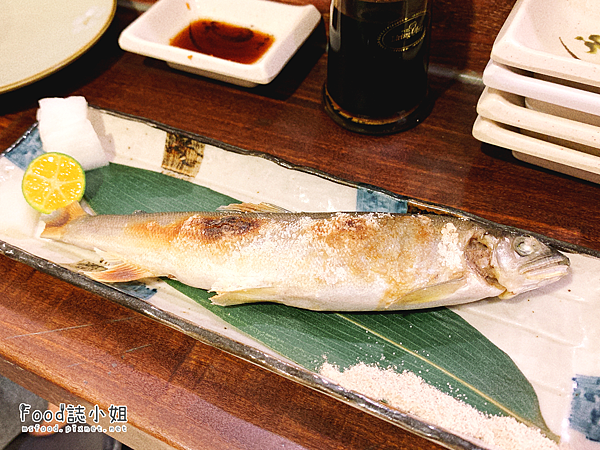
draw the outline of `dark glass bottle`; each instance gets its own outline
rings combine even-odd
[[[327,80],[323,89],[325,109],[335,122],[353,131],[370,134],[388,134],[408,129],[423,120],[430,111],[427,76],[430,40],[430,18],[431,0],[332,0],[329,33]]]

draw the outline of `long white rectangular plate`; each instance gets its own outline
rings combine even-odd
[[[91,108],[89,115],[104,147],[112,156],[112,162],[181,178],[242,201],[273,203],[291,210],[304,211],[336,211],[343,210],[405,212],[429,211],[484,220],[454,209],[394,194],[377,188],[339,180],[321,172],[297,167],[267,155],[251,152],[145,120],[109,111]],[[555,434],[570,436],[575,432],[565,422],[574,401],[573,378],[583,376],[593,379],[600,376],[600,348],[594,344],[600,340],[600,253],[538,236],[569,254],[574,274],[557,284],[506,302],[493,299],[452,309],[512,359],[534,388],[546,423]],[[0,231],[0,252],[50,274],[96,293],[177,329],[209,344],[345,402],[450,448],[480,449],[481,444],[384,404],[355,391],[350,391],[323,377],[292,362],[226,323],[216,315],[161,280],[132,292],[96,282],[64,266],[90,257],[71,246]],[[36,125],[0,157],[0,177],[22,171],[33,154],[41,151]],[[185,150],[185,164],[165,165],[166,159],[181,163],[181,157],[170,158],[178,150]],[[591,421],[590,417],[583,415],[577,433]],[[194,160],[192,153],[202,156]]]

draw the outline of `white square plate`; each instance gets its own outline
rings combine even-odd
[[[586,124],[592,125],[596,127],[600,127],[600,116],[586,113],[546,102],[530,98],[525,98],[525,105],[530,109],[551,115],[568,119],[572,121],[580,122]]]
[[[561,80],[550,78],[541,79],[539,74],[535,77],[530,73],[508,67],[490,60],[483,73],[483,81],[486,86],[519,95],[527,98],[541,101],[600,117],[600,89],[593,87],[582,89],[582,85],[568,85]]]
[[[119,44],[124,50],[166,61],[171,67],[219,80],[247,87],[270,83],[312,32],[321,19],[321,15],[313,5],[291,5],[265,0],[160,0],[125,29],[120,36]],[[259,31],[274,36],[274,42],[259,60],[251,64],[243,64],[171,46],[169,41],[191,23],[199,19],[209,19]]]
[[[487,87],[480,98],[477,107],[477,111],[479,115],[491,120],[547,136],[547,140],[555,143],[569,142],[570,147],[600,156],[600,127],[534,110],[526,107],[525,99],[519,96]]]
[[[585,153],[569,147],[546,141],[541,134],[525,135],[516,128],[490,120],[478,115],[473,128],[473,136],[480,141],[512,150],[515,157],[523,161],[548,169],[596,183],[600,183],[600,157],[592,154]]]
[[[506,65],[594,86],[600,86],[600,48],[594,53],[588,53],[589,49],[584,42],[591,43],[589,35],[600,35],[600,10],[597,0],[518,0],[497,37],[491,52],[492,60]]]

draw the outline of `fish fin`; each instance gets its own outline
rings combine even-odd
[[[64,227],[69,223],[78,218],[88,216],[90,215],[83,208],[79,202],[74,202],[69,205],[56,211],[51,214],[44,220],[45,224],[44,228],[39,237],[51,239],[60,239],[64,231]]]
[[[244,213],[290,213],[290,211],[272,204],[268,203],[261,203],[257,204],[251,203],[240,203],[238,204],[232,204],[218,207],[217,211],[237,212]]]
[[[217,292],[217,295],[210,298],[212,304],[219,306],[229,306],[248,303],[254,303],[266,301],[273,301],[274,288],[270,287],[260,287],[256,288],[251,288]]]
[[[216,292],[217,295],[211,297],[212,303],[220,306],[224,306],[265,301],[272,301],[277,290],[270,284],[252,277],[248,277],[231,279],[228,277],[222,277],[214,282],[210,289],[211,292]]]
[[[430,303],[436,302],[439,306],[443,305],[442,301],[453,294],[460,289],[466,286],[468,283],[467,277],[461,277],[461,278],[450,280],[446,282],[431,286],[415,290],[399,298],[395,298],[386,304],[386,309],[398,309],[398,305],[406,306],[407,309]]]
[[[516,296],[516,294],[507,290],[504,291],[504,292],[498,295],[498,298],[503,299],[508,299],[512,298]]]
[[[156,275],[144,268],[130,263],[123,262],[107,269],[103,271],[88,271],[84,272],[85,275],[95,280],[96,281],[108,283],[123,282],[133,281],[145,278],[155,277]]]

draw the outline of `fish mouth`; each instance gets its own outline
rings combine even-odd
[[[553,251],[548,255],[543,255],[526,262],[519,269],[519,273],[531,281],[541,281],[548,280],[548,282],[561,278],[570,272],[570,262],[568,258],[560,253]]]
[[[570,260],[560,252],[531,236],[515,236],[517,237],[503,239],[496,248],[496,254],[498,265],[498,281],[507,289],[499,298],[507,298],[551,284],[566,276],[570,271]]]

